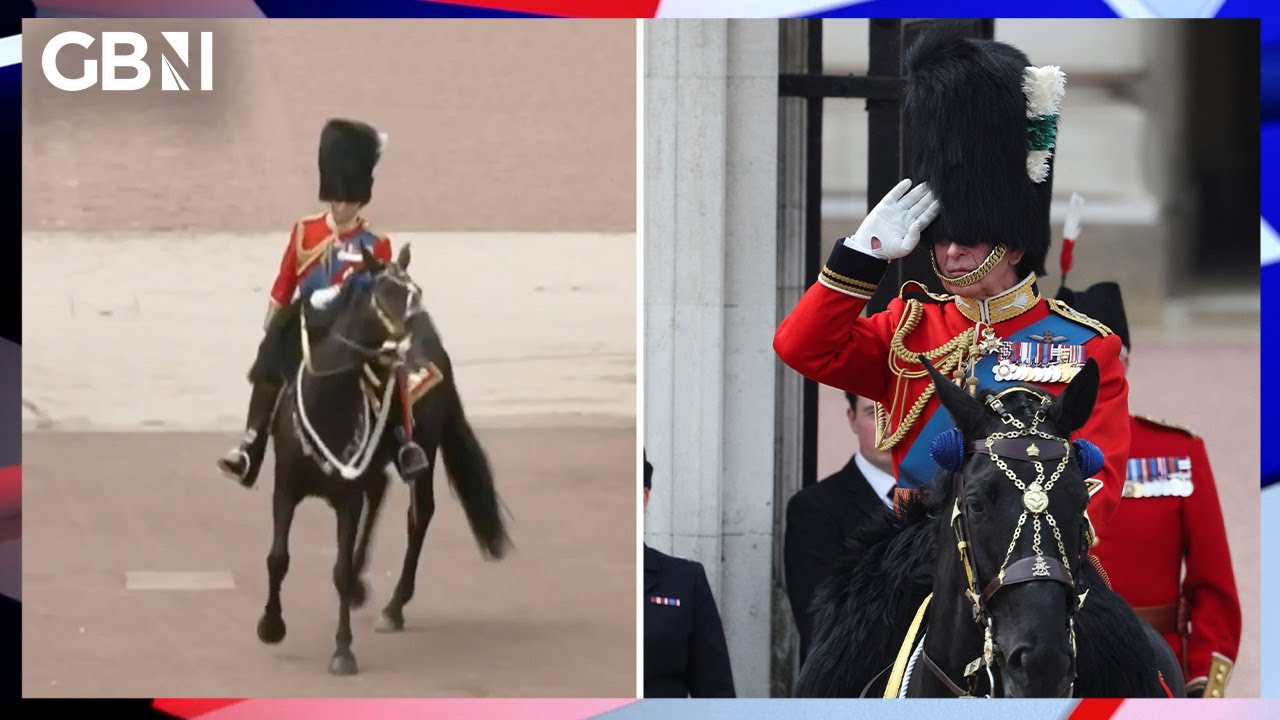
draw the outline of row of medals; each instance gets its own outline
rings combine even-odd
[[[997,350],[1002,357],[992,371],[996,381],[1009,382],[1062,383],[1070,382],[1083,368],[1082,364],[1073,363],[1065,357],[1060,357],[1057,361],[1037,365],[1016,363],[1011,360],[1012,352],[1012,343],[1000,340],[989,326],[982,330],[982,340],[974,347],[978,354],[973,360]]]
[[[1043,366],[1031,366],[1014,364],[1007,359],[1002,359],[992,371],[997,381],[1012,382],[1067,383],[1076,376],[1082,368],[1077,364],[1066,362]]]

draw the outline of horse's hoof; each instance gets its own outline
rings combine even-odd
[[[375,632],[388,633],[403,631],[404,627],[404,619],[402,613],[398,610],[384,609],[379,618],[375,626]]]
[[[286,634],[286,626],[281,616],[275,616],[263,615],[260,619],[257,628],[257,633],[259,638],[263,643],[274,644],[281,642],[284,638]]]
[[[366,583],[362,580],[357,580],[352,587],[351,593],[350,604],[353,609],[358,609],[364,606],[366,602],[368,594],[368,588]]]
[[[329,672],[334,675],[341,676],[348,676],[357,674],[358,670],[356,661],[353,655],[349,652],[336,652],[331,660],[329,667]]]

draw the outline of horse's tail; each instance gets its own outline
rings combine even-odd
[[[444,421],[441,439],[441,448],[448,478],[462,504],[470,526],[483,554],[490,559],[503,559],[511,544],[502,515],[502,510],[487,457],[466,417],[456,390]]]

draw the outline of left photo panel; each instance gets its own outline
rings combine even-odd
[[[632,697],[636,696],[636,25],[634,20],[198,21],[45,19],[22,23],[23,276],[22,693],[29,697]]]

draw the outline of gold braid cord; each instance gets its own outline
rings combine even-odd
[[[971,351],[976,337],[974,328],[969,328],[940,347],[924,353],[915,353],[905,347],[904,340],[917,326],[923,314],[923,305],[917,300],[907,300],[907,310],[891,340],[888,361],[889,368],[896,378],[893,396],[888,407],[897,408],[904,399],[909,380],[927,377],[928,373],[916,356],[923,354],[943,375],[963,376],[965,362]],[[896,430],[889,434],[889,413],[881,403],[875,404],[876,426],[876,449],[887,452],[899,443],[918,419],[926,404],[936,391],[931,382],[903,417]]]

